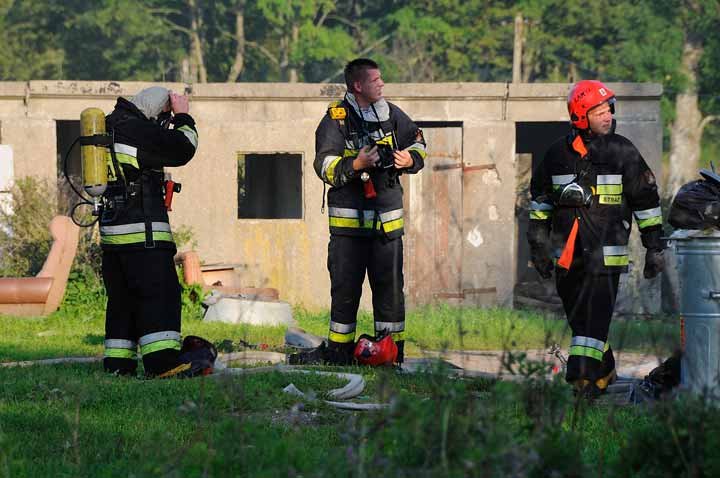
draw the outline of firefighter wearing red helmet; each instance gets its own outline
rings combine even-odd
[[[556,284],[572,333],[566,376],[566,380],[584,395],[593,396],[603,392],[616,376],[614,357],[608,341],[608,334],[617,294],[620,274],[628,271],[628,242],[633,216],[640,231],[643,246],[647,249],[644,267],[644,277],[651,280],[664,269],[662,230],[662,218],[655,176],[631,141],[615,132],[614,108],[616,99],[613,91],[599,81],[583,80],[574,85],[568,97],[568,110],[572,126],[571,133],[552,144],[542,161],[534,167],[531,184],[530,224],[528,234],[532,261],[541,277],[548,279],[555,269]]]

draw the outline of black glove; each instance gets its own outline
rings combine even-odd
[[[646,279],[651,279],[655,277],[664,270],[665,266],[664,253],[663,249],[648,249],[645,258],[645,264],[643,274]]]
[[[554,268],[553,263],[545,247],[539,246],[531,246],[530,250],[531,254],[531,259],[536,270],[543,279],[548,279],[552,276],[552,272]]]

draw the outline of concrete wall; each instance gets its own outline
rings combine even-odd
[[[172,224],[192,227],[203,262],[237,263],[243,272],[243,285],[279,288],[282,299],[311,308],[329,306],[329,281],[326,265],[328,232],[326,215],[320,215],[323,188],[312,167],[314,156],[314,131],[330,100],[343,95],[343,86],[320,84],[236,84],[166,84],[175,91],[191,92],[191,113],[197,121],[200,139],[197,155],[187,166],[173,171],[173,179],[182,183],[182,192],[174,197]],[[518,246],[515,234],[515,121],[567,121],[565,101],[570,85],[558,84],[446,83],[442,84],[389,84],[384,94],[418,122],[454,122],[462,126],[461,237],[462,268],[457,302],[511,305],[515,274],[515,252]],[[55,82],[33,81],[26,83],[0,83],[0,142],[13,146],[16,177],[38,174],[54,181],[57,176],[55,120],[76,120],[84,108],[96,105],[109,113],[118,95],[132,95],[149,84],[122,82]],[[237,152],[252,153],[290,152],[303,154],[303,219],[267,220],[237,219]],[[657,172],[661,157],[660,86],[651,84],[609,84],[618,94],[618,132],[631,138]],[[432,143],[428,165],[434,164]],[[363,306],[370,304],[365,293]],[[409,246],[405,256],[414,253]]]

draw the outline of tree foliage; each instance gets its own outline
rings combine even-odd
[[[717,87],[719,67],[717,0],[582,2],[578,0],[473,0],[203,0],[0,0],[0,34],[5,46],[0,53],[0,77],[4,80],[49,79],[183,80],[183,61],[193,57],[193,38],[196,34],[208,81],[227,81],[240,43],[244,57],[237,81],[319,81],[338,78],[337,72],[352,56],[365,55],[381,59],[387,78],[399,81],[509,81],[512,72],[513,18],[518,11],[524,16],[524,80],[565,82],[592,76],[615,81],[661,81],[670,93],[682,88],[683,79],[676,74],[682,53],[682,41],[686,33],[702,37],[707,46],[702,62],[702,92]],[[716,109],[717,98],[708,98],[707,106]],[[242,31],[238,30],[238,15],[242,16]]]
[[[386,80],[405,82],[473,81],[502,82],[511,80],[515,14],[523,15],[522,81],[529,82],[570,82],[585,78],[599,78],[607,81],[656,82],[664,85],[663,113],[668,123],[674,122],[676,94],[695,87],[704,118],[720,114],[720,4],[717,0],[613,0],[606,2],[585,2],[576,0],[113,0],[0,0],[0,80],[22,81],[32,79],[176,81],[186,82],[341,81],[342,66],[356,56],[370,56],[381,63]],[[694,80],[682,69],[687,42],[699,45],[702,53]],[[716,136],[717,127],[707,129]]]

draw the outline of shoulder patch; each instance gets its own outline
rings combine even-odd
[[[332,120],[342,120],[346,119],[347,115],[346,107],[342,106],[342,101],[333,101],[328,106],[328,113]]]

